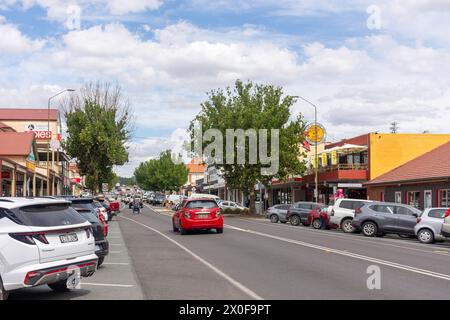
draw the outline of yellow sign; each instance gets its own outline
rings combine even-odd
[[[322,125],[318,124],[312,124],[308,125],[305,132],[306,140],[311,144],[316,145],[321,143],[324,142],[326,134],[325,128]]]
[[[323,153],[322,156],[322,166],[324,167],[328,166],[328,162],[327,153]]]
[[[35,163],[31,161],[27,160],[26,163],[26,167],[29,171],[34,172],[35,172]]]
[[[332,151],[331,154],[331,164],[333,165],[337,165],[338,161],[337,163],[337,151]]]

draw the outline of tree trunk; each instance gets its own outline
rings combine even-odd
[[[253,189],[249,194],[249,211],[251,215],[256,215],[256,211],[255,200],[256,197],[255,192]]]

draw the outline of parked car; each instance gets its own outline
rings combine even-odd
[[[395,203],[377,202],[373,202],[355,210],[355,216],[352,221],[353,227],[357,230],[361,230],[364,235],[369,237],[378,236],[383,236],[388,233],[397,234],[401,236],[405,236],[410,237],[415,235],[414,229],[417,223],[417,219],[420,215],[421,211],[408,205]]]
[[[288,222],[286,217],[289,207],[290,209],[291,204],[278,204],[280,205],[275,205],[271,207],[270,207],[266,210],[265,215],[268,219],[269,218],[272,223],[277,223],[279,222],[284,223]]]
[[[214,199],[202,198],[197,199],[191,199],[185,200],[181,206],[172,217],[173,229],[174,233],[178,231],[183,235],[192,230],[209,229],[207,230],[215,229],[217,233],[223,233],[223,219],[220,208]]]
[[[163,194],[155,194],[152,201],[152,205],[159,205],[163,204],[166,199],[165,195]]]
[[[420,242],[425,243],[433,243],[436,241],[442,241],[446,239],[441,233],[444,221],[445,215],[448,210],[447,208],[429,208],[424,210],[422,214],[417,218],[417,223],[414,229],[415,234]]]
[[[109,251],[109,243],[107,239],[104,231],[104,227],[100,220],[99,220],[97,215],[95,211],[88,209],[82,208],[78,208],[72,204],[72,205],[77,212],[92,225],[93,234],[95,241],[95,253],[98,257],[98,268],[102,265],[106,256],[108,255]]]
[[[109,203],[110,211],[110,215],[108,216],[109,220],[110,221],[111,221],[113,217],[117,216],[120,212],[120,203],[117,201],[110,201]]]
[[[82,208],[91,210],[96,213],[97,216],[99,220],[102,224],[104,229],[105,237],[106,237],[108,233],[108,229],[107,220],[105,220],[105,214],[107,218],[106,212],[103,206],[97,201],[96,201],[92,198],[78,198],[70,196],[65,196],[64,198],[69,201],[71,202],[73,207]]]
[[[202,198],[213,199],[217,201],[219,201],[221,200],[219,196],[211,194],[206,194],[194,193],[189,196],[190,199]]]
[[[320,208],[321,209],[325,207],[325,205],[317,203],[311,202],[298,202],[289,207],[286,218],[293,226],[298,226],[301,222],[304,226],[308,226],[311,224],[308,220],[308,216],[310,211],[314,209]]]
[[[444,216],[444,222],[442,226],[442,235],[447,238],[450,238],[450,209],[448,209]]]
[[[355,215],[355,211],[365,205],[373,202],[374,201],[358,199],[341,198],[336,200],[334,204],[328,208],[328,213],[330,217],[330,222],[339,226],[342,231],[346,233],[351,233],[356,232],[352,224],[352,221]]]
[[[180,203],[181,203],[184,198],[184,196],[180,195],[169,195],[167,198],[167,200],[168,202],[173,204],[174,205]]]
[[[245,207],[238,204],[232,201],[228,201],[224,200],[226,201],[218,201],[218,204],[221,209],[237,209],[242,210],[246,209]]]
[[[0,198],[0,260],[0,300],[6,300],[10,292],[19,289],[47,285],[53,290],[59,292],[64,292],[72,289],[68,284],[69,277],[76,281],[77,277],[71,277],[75,270],[79,270],[80,277],[88,277],[94,274],[96,270],[98,258],[95,254],[95,243],[91,224],[70,207],[70,202],[63,199],[35,198]]]
[[[339,227],[339,226],[335,224],[330,221],[330,217],[328,213],[328,206],[320,206],[322,207],[317,207],[311,210],[308,215],[308,224],[309,224],[315,229],[335,229]]]

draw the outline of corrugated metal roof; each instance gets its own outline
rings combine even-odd
[[[39,121],[48,120],[48,109],[26,108],[25,109],[19,108],[0,108],[0,121],[11,120],[25,120],[29,121],[31,120],[35,120]],[[58,117],[58,109],[50,109],[50,120],[56,121]]]

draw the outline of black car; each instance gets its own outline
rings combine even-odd
[[[109,252],[109,243],[105,237],[102,224],[97,217],[97,215],[92,210],[84,208],[78,208],[76,204],[72,204],[72,207],[84,218],[92,224],[93,235],[95,239],[95,243],[96,249],[95,254],[99,257],[98,262],[98,266],[101,266]]]
[[[301,223],[305,226],[309,226],[308,217],[310,211],[316,209],[321,209],[326,207],[322,204],[311,202],[297,202],[292,205],[288,210],[286,216],[286,220],[290,222],[292,225],[297,226]]]

